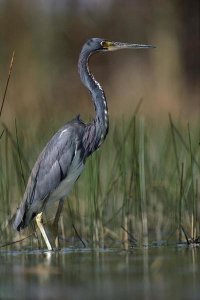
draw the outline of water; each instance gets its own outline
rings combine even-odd
[[[129,251],[117,250],[65,249],[57,253],[47,254],[41,251],[0,251],[0,299],[40,299],[68,299],[72,300],[77,299],[85,300],[94,299],[124,299],[174,299],[178,300],[191,299],[200,299],[200,248],[189,248],[182,246],[154,247],[146,249],[142,248]]]

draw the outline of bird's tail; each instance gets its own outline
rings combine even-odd
[[[27,203],[22,203],[20,207],[17,209],[16,213],[12,216],[10,224],[12,224],[12,226],[15,230],[20,231],[22,229],[23,229],[27,226],[26,221],[25,204]]]
[[[20,231],[20,229],[21,229],[25,227],[23,213],[22,214],[23,208],[19,207],[16,212],[10,216],[2,223],[0,228],[2,232],[3,231],[8,229],[6,228],[13,227],[13,229]]]

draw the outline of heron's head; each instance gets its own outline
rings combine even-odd
[[[123,49],[136,49],[151,48],[155,48],[155,46],[151,45],[140,44],[126,43],[119,42],[109,41],[105,39],[97,38],[91,38],[85,43],[84,48],[85,48],[92,53],[101,51],[103,52],[107,51],[111,51]]]

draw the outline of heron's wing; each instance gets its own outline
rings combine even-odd
[[[59,131],[56,134],[50,141],[44,149],[37,161],[32,171],[29,179],[24,197],[28,205],[30,205],[36,201],[45,199],[52,191],[56,189],[62,180],[66,177],[77,150],[80,146],[82,134],[80,128],[76,128],[70,124]]]
[[[82,144],[82,137],[85,125],[78,118],[68,123],[55,134],[46,146],[38,158],[33,168],[30,176],[28,182],[24,196],[19,208],[16,213],[14,222],[13,223],[13,227],[18,230],[27,226],[32,218],[38,213],[42,211],[45,204],[45,201],[52,192],[57,188],[60,183],[67,175],[72,162],[78,151],[79,154],[78,159],[81,163],[84,153],[80,153],[83,150],[81,146]]]

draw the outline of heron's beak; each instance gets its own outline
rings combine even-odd
[[[152,48],[156,48],[156,47],[152,45],[138,44],[133,44],[117,42],[104,41],[102,45],[106,50],[111,51],[122,49],[137,49]]]

